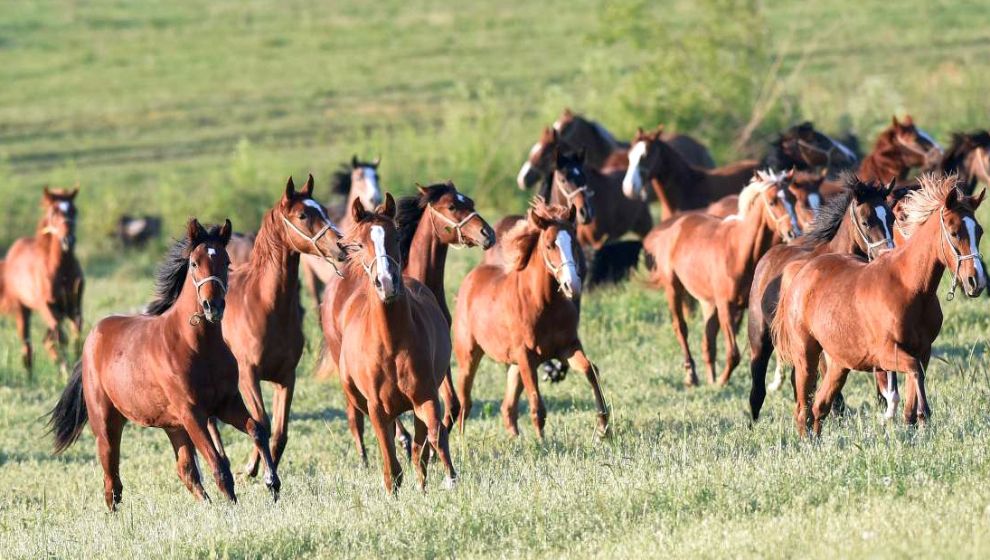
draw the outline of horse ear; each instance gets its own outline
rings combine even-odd
[[[315,181],[312,173],[310,173],[304,186],[302,190],[302,194],[307,197],[312,198],[312,195]]]
[[[986,188],[983,188],[978,194],[971,197],[971,201],[973,206],[974,211],[981,205],[984,200],[986,193]]]
[[[538,213],[531,207],[527,212],[527,218],[528,222],[539,229],[546,229],[549,223],[543,216]]]
[[[897,119],[896,115],[892,115],[892,126],[896,128],[900,128],[901,127],[901,123]]]
[[[286,183],[284,197],[287,200],[294,198],[296,194],[293,178],[289,176]]]
[[[785,178],[788,182],[792,182],[795,174],[795,170],[796,168],[792,166],[788,171],[785,176]]]
[[[565,107],[562,113],[562,117],[565,119],[569,119],[573,118],[574,114],[570,107]]]
[[[960,190],[954,187],[950,188],[946,195],[945,202],[945,207],[950,209],[955,208],[959,201]]]
[[[906,115],[902,122],[902,125],[906,126],[910,126],[913,125],[913,120],[912,116],[910,114]]]
[[[655,139],[659,139],[661,135],[662,135],[664,131],[664,127],[663,123],[659,123],[656,128],[653,135]]]
[[[824,167],[820,170],[819,175],[819,182],[823,181],[827,178],[829,171],[827,167]]]
[[[42,199],[43,203],[47,204],[51,203],[53,199],[49,186],[45,185],[43,188],[43,195]]]
[[[358,157],[355,153],[352,157],[351,164],[352,168],[357,168],[359,163]]]
[[[569,205],[568,208],[567,221],[572,224],[576,224],[577,211],[577,207],[574,205]]]
[[[425,196],[429,192],[428,188],[424,186],[417,182],[415,186],[420,194],[421,195]]]
[[[385,201],[377,208],[375,212],[383,215],[391,219],[394,219],[396,214],[396,205],[393,196],[388,191],[385,195]]]
[[[896,185],[896,178],[892,178],[888,183],[882,190],[884,195],[884,197],[888,197],[893,191]]]
[[[80,189],[77,187],[67,193],[66,196],[69,200],[74,200],[77,195],[78,194]]]
[[[354,222],[355,223],[361,222],[366,216],[368,212],[365,209],[359,197],[355,198],[351,206],[351,215]]]
[[[232,233],[232,224],[229,218],[225,219],[225,223],[221,227],[219,233],[221,242],[224,247],[228,246]]]
[[[201,237],[206,234],[205,230],[196,218],[192,218],[187,225],[187,237],[191,248]]]

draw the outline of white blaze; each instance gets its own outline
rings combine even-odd
[[[878,218],[883,226],[886,240],[887,240],[887,246],[890,250],[894,248],[894,243],[892,237],[892,233],[888,226],[886,209],[882,206],[876,206],[875,211]]]
[[[381,194],[376,169],[373,167],[368,166],[363,168],[363,174],[366,185],[366,202],[369,206],[374,201],[381,200]]]
[[[529,160],[539,151],[541,147],[540,143],[535,143],[529,151],[529,156],[522,166],[517,176],[517,185],[522,190],[526,190],[525,178],[532,168],[532,166]]]
[[[643,183],[639,167],[642,159],[645,155],[647,147],[645,142],[639,141],[633,146],[628,155],[629,161],[629,166],[623,179],[623,192],[627,198],[634,199],[638,197],[642,197]]]
[[[854,152],[848,147],[844,144],[840,142],[833,139],[832,142],[837,149],[844,154],[846,158],[854,162],[858,159]]]
[[[800,228],[794,207],[787,198],[784,190],[779,190],[777,195],[790,218],[793,232],[799,232]]]
[[[933,146],[941,152],[942,150],[940,144],[931,137],[928,133],[921,129],[916,127],[916,132],[918,136],[932,144]]]
[[[580,293],[581,289],[581,279],[577,272],[577,268],[572,249],[572,239],[570,233],[565,230],[560,230],[557,235],[555,242],[560,254],[561,264],[561,278],[558,278],[558,282],[569,285],[574,294]]]
[[[821,196],[817,193],[812,192],[808,196],[808,202],[814,213],[817,214],[821,206]]]
[[[209,257],[212,257],[216,255],[216,250],[212,248],[207,248],[207,252]]]
[[[389,269],[387,255],[384,244],[385,238],[385,233],[383,227],[378,225],[372,225],[370,234],[375,250],[375,257],[377,265],[376,270],[376,276],[383,285],[392,280],[391,273]]]
[[[57,204],[59,209],[62,213],[68,213],[71,207],[70,203],[66,201],[61,201]]]
[[[968,233],[970,245],[970,253],[979,255],[979,250],[977,245],[976,232],[976,223],[973,217],[966,217],[962,218]],[[977,275],[977,282],[979,287],[985,287],[987,281],[986,274],[981,259],[978,255],[973,261],[975,270]]]

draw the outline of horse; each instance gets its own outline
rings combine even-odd
[[[437,452],[446,470],[446,485],[452,486],[457,476],[451,461],[448,444],[448,431],[441,422],[440,400],[437,389],[444,380],[449,363],[451,350],[449,326],[433,292],[419,281],[402,275],[399,235],[395,225],[396,204],[390,194],[386,194],[384,203],[369,213],[359,200],[352,204],[352,226],[344,241],[348,251],[347,275],[361,278],[359,285],[343,310],[339,363],[341,383],[348,402],[348,414],[356,445],[363,450],[363,416],[368,415],[378,439],[383,461],[384,485],[387,492],[395,492],[402,483],[402,468],[397,459],[393,435],[394,423],[399,414],[412,409],[415,415],[413,454],[421,488],[425,489],[428,454],[423,452],[426,441]]]
[[[383,201],[381,188],[377,172],[381,162],[380,156],[372,161],[362,161],[354,154],[350,163],[343,165],[333,176],[331,187],[333,192],[338,195],[346,195],[345,204],[330,208],[330,217],[338,226],[341,232],[349,230],[351,217],[349,211],[355,200],[359,200],[366,210],[371,210]],[[339,272],[322,259],[309,255],[302,255],[302,273],[305,286],[313,300],[317,314],[321,312],[320,298],[326,283]]]
[[[665,220],[677,212],[702,208],[727,195],[739,193],[753,176],[758,164],[757,160],[745,160],[710,170],[693,166],[683,158],[668,144],[661,137],[663,130],[662,124],[655,131],[647,133],[639,129],[633,141],[633,145],[629,153],[629,165],[622,182],[623,192],[627,198],[646,200],[647,194],[644,183],[651,183],[661,205],[661,214]]]
[[[911,169],[931,167],[942,159],[942,149],[927,133],[915,125],[909,114],[903,121],[899,121],[896,116],[892,117],[892,122],[878,137],[872,151],[862,161],[857,171],[857,176],[864,181],[879,181],[886,184],[893,179],[902,182],[906,180]],[[822,186],[822,194],[826,197],[842,192],[843,182],[839,179],[826,181]]]
[[[621,173],[603,174],[584,165],[585,157],[583,152],[573,155],[564,154],[557,150],[553,158],[553,171],[547,175],[540,193],[541,198],[553,205],[574,206],[577,218],[577,239],[580,246],[596,251],[610,240],[617,240],[627,233],[632,232],[641,239],[648,233],[652,226],[652,219],[646,201],[626,199],[621,190]]]
[[[310,255],[333,268],[345,257],[339,245],[341,235],[329,218],[326,208],[313,198],[314,178],[310,174],[302,189],[297,191],[291,176],[287,180],[283,194],[263,218],[248,263],[232,270],[228,287],[226,320],[222,335],[236,358],[239,377],[239,388],[249,412],[270,432],[271,454],[275,465],[279,464],[287,442],[287,429],[296,380],[296,368],[303,352],[304,338],[299,288],[300,255]],[[273,421],[269,420],[260,386],[261,380],[274,384],[272,405]],[[254,449],[243,471],[249,476],[257,475],[260,456]]]
[[[104,473],[104,498],[109,511],[115,511],[123,496],[119,470],[121,434],[127,420],[165,430],[174,448],[179,478],[198,501],[210,499],[203,488],[196,459],[197,450],[207,460],[221,494],[236,503],[233,478],[228,461],[209,434],[208,419],[215,416],[249,435],[269,467],[265,482],[276,501],[281,484],[268,449],[268,433],[261,421],[250,416],[237,389],[237,362],[223,339],[221,321],[224,314],[228,259],[225,248],[231,234],[231,222],[207,230],[194,219],[188,223],[187,236],[174,244],[156,276],[156,298],[141,315],[112,315],[98,322],[87,338],[82,357],[50,415],[49,425],[54,435],[56,455],[62,453],[77,440],[87,420],[96,438],[97,451]]]
[[[796,198],[795,210],[800,228],[803,231],[810,227],[822,205],[822,198],[820,192],[820,188],[827,176],[827,170],[823,168],[820,172],[794,171],[793,176],[787,187]],[[726,217],[735,213],[738,207],[739,195],[728,195],[709,205],[704,209],[705,213],[718,217]]]
[[[809,170],[819,168],[824,169],[828,173],[849,169],[857,163],[857,158],[854,152],[843,144],[815,129],[813,123],[806,121],[781,132],[771,143],[767,153],[759,163],[759,168]]]
[[[740,358],[734,334],[745,309],[756,262],[776,243],[793,238],[800,230],[794,208],[795,198],[786,185],[790,174],[760,171],[739,195],[738,214],[721,219],[704,213],[686,213],[660,224],[643,240],[651,284],[664,289],[675,333],[684,353],[685,382],[686,386],[697,386],[698,379],[687,339],[687,329],[683,314],[688,295],[701,302],[705,326],[703,348],[709,383],[715,383],[715,360],[716,338],[720,325],[727,347],[726,364],[718,382],[725,386]]]
[[[851,174],[845,178],[847,189],[827,201],[807,232],[793,243],[772,247],[756,265],[748,301],[747,331],[750,347],[750,366],[752,382],[749,400],[752,419],[757,421],[766,396],[765,380],[767,368],[773,349],[770,328],[780,296],[780,286],[784,268],[788,263],[803,261],[828,253],[850,254],[871,260],[882,252],[893,248],[893,214],[887,204],[887,198],[893,186],[893,182],[886,186],[876,182],[863,182]],[[889,416],[896,406],[896,392],[887,389],[887,376],[883,372],[879,385],[888,404],[887,412]],[[781,366],[779,360],[771,390],[776,390],[781,384]]]
[[[76,355],[81,348],[82,312],[82,299],[84,287],[83,271],[74,253],[76,240],[75,229],[77,210],[74,202],[79,189],[52,189],[44,187],[42,198],[42,217],[38,224],[35,235],[18,239],[10,247],[4,260],[0,260],[0,312],[15,316],[18,333],[22,342],[22,362],[30,377],[33,370],[33,353],[30,338],[30,320],[32,311],[39,313],[47,329],[44,344],[49,354],[65,376],[68,372],[65,354],[67,342],[61,328],[61,322],[67,319],[76,342]]]
[[[990,186],[990,132],[982,130],[971,133],[956,133],[952,135],[952,143],[937,166],[937,170],[946,174],[957,174],[966,194],[973,194],[978,182],[983,182],[984,185]]]
[[[424,284],[434,293],[445,319],[450,323],[450,314],[444,294],[444,272],[448,247],[482,247],[487,250],[495,243],[496,234],[475,208],[473,201],[459,192],[451,181],[418,188],[420,195],[400,200],[397,214],[402,262],[406,274]],[[316,377],[326,379],[335,370],[339,372],[339,359],[343,328],[343,311],[357,292],[363,279],[360,275],[332,276],[325,289],[320,317],[325,342]],[[440,388],[445,404],[445,426],[450,429],[460,407],[450,380]],[[411,439],[401,425],[396,423],[396,437],[411,451]],[[357,450],[363,462],[367,462],[366,451],[362,443]],[[348,415],[352,425],[357,421],[350,416],[357,411],[349,409]]]
[[[500,363],[510,365],[507,387],[501,410],[505,427],[513,437],[518,435],[517,408],[519,397],[524,387],[528,394],[532,421],[538,437],[543,438],[546,410],[538,388],[537,365],[556,358],[585,374],[592,388],[598,416],[598,432],[603,435],[609,433],[608,412],[600,385],[598,368],[587,358],[578,334],[579,310],[574,300],[581,294],[582,283],[575,254],[580,252],[575,240],[575,209],[546,205],[537,197],[523,222],[516,223],[500,241],[506,264],[481,264],[468,273],[459,288],[454,320],[454,352],[458,365],[457,392],[461,405],[459,423],[462,434],[472,407],[471,390],[480,360],[485,354]]]
[[[150,240],[159,238],[161,231],[161,217],[152,215],[135,216],[123,215],[118,220],[111,237],[116,238],[124,248],[143,248]]]
[[[799,434],[803,437],[810,431],[820,436],[821,424],[850,370],[869,371],[875,369],[908,373],[908,387],[904,410],[906,423],[926,422],[931,413],[924,384],[933,342],[941,330],[943,316],[936,291],[946,267],[951,271],[950,300],[960,281],[968,298],[978,297],[988,283],[978,247],[983,230],[974,215],[986,192],[973,197],[961,193],[954,176],[923,175],[920,179],[921,188],[908,194],[904,204],[906,241],[869,264],[849,255],[826,254],[785,268],[779,307],[772,323],[772,337],[779,356],[796,368],[795,383],[797,402],[794,415]],[[815,393],[819,360],[824,355],[826,368],[822,387]]]
[[[248,233],[234,232],[228,245],[227,249],[232,268],[236,268],[248,263],[251,259],[251,254],[257,237],[257,233]]]
[[[560,117],[549,127],[544,128],[539,139],[531,148],[517,175],[517,186],[522,190],[527,190],[549,174],[552,163],[550,158],[557,145],[564,151],[585,151],[587,155],[586,168],[606,174],[617,171],[624,171],[628,165],[628,154],[629,144],[616,140],[612,134],[599,123],[585,118],[565,108]],[[686,134],[666,133],[663,138],[686,160],[697,167],[709,169],[716,166],[706,146]]]

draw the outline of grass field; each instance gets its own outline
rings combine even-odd
[[[581,332],[590,357],[600,365],[616,433],[608,442],[594,438],[594,404],[586,382],[576,376],[543,388],[549,412],[546,442],[536,442],[524,412],[521,439],[508,440],[497,417],[505,372],[486,360],[477,378],[475,411],[465,435],[451,439],[461,484],[446,492],[434,465],[425,496],[408,483],[395,499],[383,495],[377,451],[368,470],[361,467],[351,447],[339,386],[311,379],[320,336],[311,314],[307,315],[308,350],[300,365],[280,502],[273,506],[261,482],[238,479],[239,504],[195,504],[175,475],[171,449],[161,430],[125,429],[122,466],[124,502],[116,515],[104,513],[101,472],[89,432],[65,456],[53,459],[40,417],[52,406],[64,382],[44,356],[31,382],[22,371],[12,320],[0,319],[0,557],[492,557],[986,557],[990,548],[990,394],[987,299],[946,302],[946,320],[929,374],[934,420],[921,431],[882,421],[864,373],[850,378],[847,417],[829,421],[820,442],[798,441],[787,395],[771,394],[762,421],[751,426],[747,416],[748,368],[741,366],[728,390],[682,388],[679,356],[661,295],[635,283],[586,295]],[[611,10],[599,1],[469,3],[312,1],[6,2],[0,13],[0,247],[33,229],[41,184],[82,184],[80,249],[87,275],[86,323],[112,312],[135,310],[148,300],[161,246],[123,256],[106,236],[121,212],[161,213],[168,233],[178,234],[190,214],[212,222],[230,215],[238,229],[253,229],[289,175],[313,171],[323,189],[330,171],[354,152],[383,155],[383,184],[397,192],[409,192],[413,182],[450,178],[480,201],[488,220],[524,207],[512,179],[537,132],[566,104],[600,118],[625,137],[642,123],[627,95],[656,53],[624,41],[602,43],[599,20]],[[951,131],[986,127],[990,65],[990,12],[977,3],[840,1],[824,3],[788,2],[761,7],[788,81],[777,116],[813,119],[827,130],[854,129],[867,144],[893,113],[908,113],[945,143]],[[648,4],[657,39],[696,20],[692,2]],[[451,295],[479,252],[454,252],[447,272]],[[734,134],[698,128],[697,133],[727,162]],[[239,465],[250,447],[227,429],[228,449]],[[691,322],[693,346],[700,348],[698,317]],[[749,151],[769,132],[760,128]]]

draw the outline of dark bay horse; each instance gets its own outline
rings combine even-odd
[[[370,211],[383,201],[382,189],[380,185],[378,171],[381,161],[380,156],[372,161],[364,161],[354,155],[350,163],[342,166],[333,176],[331,187],[334,194],[346,196],[344,203],[330,207],[329,214],[341,231],[346,233],[351,224],[350,210],[355,200],[359,200],[366,210]],[[333,277],[337,275],[337,270],[321,258],[303,254],[302,261],[302,273],[305,286],[312,298],[318,315],[321,309],[320,300],[325,285]]]
[[[787,173],[759,172],[739,196],[738,214],[723,219],[702,213],[685,213],[660,224],[644,240],[651,283],[664,289],[675,333],[684,354],[685,384],[692,387],[699,383],[687,337],[687,328],[683,313],[687,296],[701,301],[705,326],[703,349],[709,383],[715,383],[715,367],[716,337],[720,327],[727,347],[726,365],[718,381],[722,385],[727,384],[733,371],[740,359],[735,337],[735,333],[746,306],[755,267],[760,258],[775,244],[793,237],[800,232],[794,208],[795,198],[786,187]]]
[[[666,219],[678,212],[703,208],[727,195],[738,194],[753,176],[758,164],[757,160],[745,160],[710,170],[693,166],[678,154],[661,136],[663,129],[661,125],[655,131],[647,133],[640,129],[634,139],[629,154],[629,166],[623,179],[623,192],[628,198],[646,200],[647,192],[646,185],[652,185],[661,206],[661,215]]]
[[[796,397],[795,418],[799,434],[806,436],[809,429],[817,434],[850,370],[870,371],[874,369],[908,373],[904,417],[911,424],[931,416],[924,383],[933,343],[940,331],[943,317],[936,291],[946,267],[952,272],[950,298],[960,282],[967,296],[975,299],[986,288],[987,277],[978,246],[983,231],[974,215],[986,192],[974,197],[965,196],[957,186],[955,176],[924,175],[920,180],[921,188],[908,194],[904,202],[906,241],[870,264],[849,255],[820,255],[803,264],[797,262],[785,268],[779,307],[771,328],[778,355],[796,367]],[[815,393],[820,356],[824,355],[827,368],[821,388]]]
[[[310,174],[303,188],[297,192],[291,176],[287,181],[284,192],[263,218],[248,263],[233,270],[230,275],[224,337],[237,361],[240,391],[252,417],[260,419],[266,429],[271,431],[271,454],[275,464],[279,464],[287,441],[287,429],[296,380],[296,369],[303,351],[304,343],[299,287],[300,255],[310,255],[332,268],[345,257],[338,243],[342,236],[330,220],[326,209],[313,198],[314,180]],[[273,421],[270,425],[260,386],[261,380],[274,384],[272,407]],[[254,449],[245,469],[249,477],[257,474],[260,456]]]
[[[805,234],[792,243],[771,248],[756,266],[749,296],[748,333],[751,354],[750,363],[752,378],[750,405],[752,418],[757,421],[766,396],[765,380],[768,363],[773,350],[770,328],[780,296],[780,286],[784,268],[788,263],[806,261],[819,255],[831,253],[856,255],[871,260],[882,252],[893,248],[893,214],[887,204],[887,198],[894,183],[885,187],[881,183],[860,181],[852,174],[846,178],[847,190],[829,199],[821,209],[813,224]],[[896,391],[888,390],[886,373],[881,373],[880,386],[888,405],[887,413],[891,415],[895,406]],[[775,391],[781,384],[781,368],[779,359],[775,378],[770,389]]]
[[[550,158],[557,145],[561,151],[572,152],[584,151],[587,155],[586,168],[606,174],[617,171],[624,171],[628,165],[628,154],[629,144],[616,140],[612,134],[599,123],[585,118],[565,108],[561,115],[552,127],[544,127],[539,140],[532,147],[517,176],[517,185],[524,190],[533,186],[547,175],[551,164]],[[707,148],[692,137],[682,134],[666,133],[663,138],[686,160],[699,168],[714,168],[715,164]]]
[[[971,133],[955,133],[952,137],[952,142],[938,166],[938,171],[947,174],[957,174],[966,194],[972,194],[980,181],[986,186],[990,186],[990,132],[983,130]]]
[[[428,454],[423,452],[426,441],[438,454],[447,472],[446,485],[452,485],[456,478],[448,447],[448,429],[442,424],[440,401],[437,389],[446,377],[451,351],[449,325],[433,293],[419,281],[402,275],[399,235],[395,225],[396,206],[390,194],[386,194],[385,202],[372,212],[366,211],[359,200],[352,205],[352,226],[344,240],[349,252],[346,275],[360,277],[360,284],[342,312],[341,346],[339,360],[341,383],[348,401],[349,418],[357,447],[363,449],[363,416],[368,414],[380,445],[386,491],[394,492],[402,483],[402,468],[397,459],[393,436],[394,422],[401,413],[412,410],[415,416],[413,459],[418,471],[420,486],[425,489]]]
[[[50,423],[55,436],[55,453],[61,453],[77,439],[88,420],[95,436],[98,455],[104,471],[104,494],[107,507],[113,512],[123,496],[119,470],[121,436],[126,421],[165,429],[174,449],[179,477],[196,499],[209,499],[203,488],[196,460],[196,451],[205,458],[224,497],[236,502],[231,466],[208,433],[208,419],[214,416],[248,434],[268,465],[266,484],[276,499],[281,485],[268,448],[268,433],[260,421],[250,416],[237,389],[237,363],[223,339],[221,323],[224,314],[228,260],[225,248],[231,234],[231,222],[206,230],[194,219],[188,225],[187,237],[173,245],[156,278],[156,299],[142,315],[113,315],[98,322],[87,338],[81,360],[51,414]]]
[[[600,386],[598,368],[588,360],[578,335],[579,312],[574,300],[581,292],[582,283],[576,256],[580,251],[575,239],[575,209],[547,205],[537,198],[524,220],[516,223],[499,242],[505,264],[482,264],[473,269],[463,281],[458,293],[454,322],[454,350],[458,365],[457,389],[461,404],[460,425],[463,430],[472,406],[471,391],[480,360],[485,355],[500,363],[518,366],[518,375],[509,374],[502,414],[506,429],[513,435],[518,435],[517,416],[518,399],[524,387],[528,395],[532,420],[538,436],[542,438],[546,412],[538,387],[537,365],[552,359],[559,359],[585,374],[592,388],[598,414],[598,430],[604,435],[608,430],[608,412]]]
[[[77,352],[81,346],[83,280],[83,272],[74,252],[76,239],[75,230],[77,212],[74,201],[79,189],[51,189],[44,187],[42,199],[42,216],[34,236],[21,238],[14,242],[0,264],[0,312],[15,315],[18,333],[22,341],[22,357],[24,366],[30,375],[33,367],[33,354],[30,339],[30,319],[32,310],[40,315],[47,329],[44,344],[52,359],[67,376],[66,354],[66,341],[60,325],[63,320],[68,320],[76,340]]]
[[[830,173],[848,169],[857,164],[857,157],[848,147],[815,129],[812,123],[806,121],[781,132],[775,140],[771,142],[767,153],[760,162],[759,168],[781,170],[792,169],[801,170],[824,169]]]

